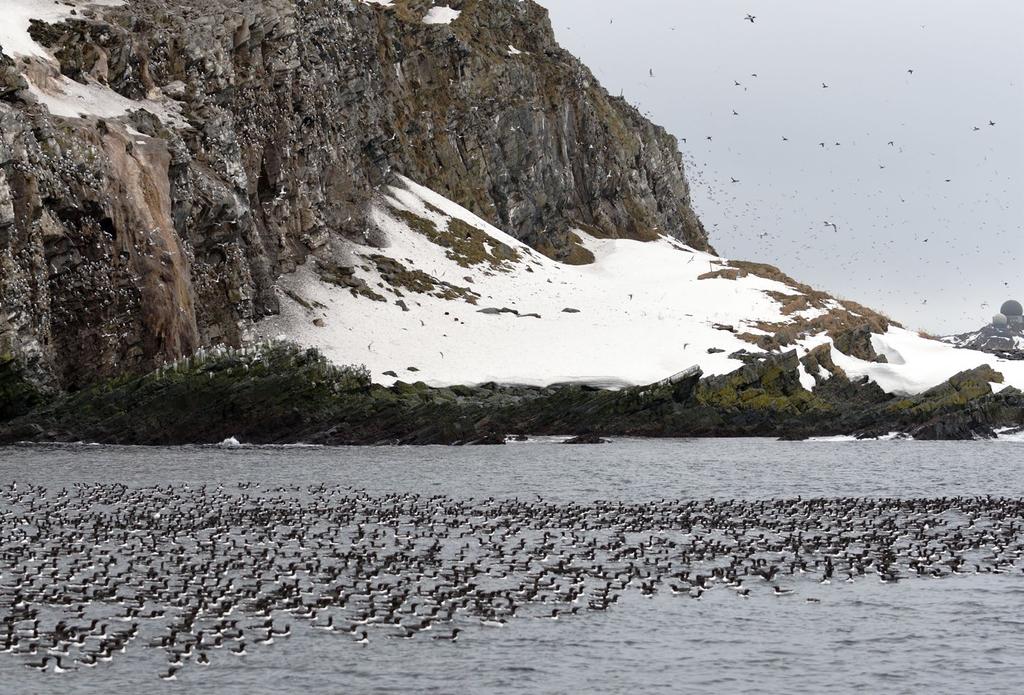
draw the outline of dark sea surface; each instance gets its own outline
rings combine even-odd
[[[67,673],[37,673],[23,665],[40,657],[0,652],[0,693],[204,692],[209,693],[623,693],[1020,692],[1024,654],[1024,561],[1004,573],[965,571],[938,578],[912,576],[904,566],[898,583],[883,583],[873,571],[850,581],[819,582],[820,574],[779,576],[772,582],[746,581],[752,592],[744,600],[722,583],[713,585],[698,598],[670,593],[666,582],[648,594],[632,583],[610,607],[547,619],[553,604],[527,605],[502,627],[489,627],[468,614],[409,639],[389,639],[387,626],[370,626],[369,644],[357,644],[349,633],[313,631],[303,618],[275,612],[274,626],[290,625],[293,633],[264,646],[250,642],[243,658],[212,647],[208,667],[185,661],[173,682],[156,677],[169,668],[167,652],[144,645],[165,632],[164,620],[142,620],[139,635],[109,662]],[[293,495],[297,505],[310,503],[309,486],[327,485],[341,496],[361,496],[370,501],[399,494],[439,495],[472,509],[487,499],[537,501],[552,515],[565,506],[611,500],[640,505],[665,500],[727,501],[790,498],[926,498],[961,496],[1024,497],[1024,442],[785,442],[750,440],[619,440],[607,445],[567,446],[552,440],[493,447],[400,447],[394,448],[41,446],[0,448],[0,488],[45,486],[50,505],[60,489],[78,484],[122,483],[130,489],[172,486],[179,490],[218,489],[237,496],[240,483],[255,483],[269,496]],[[7,534],[25,508],[0,498],[0,511]],[[17,579],[6,557],[0,553],[0,598]],[[41,629],[60,617],[60,606],[40,606]],[[452,624],[464,629],[457,642],[430,639],[450,632]],[[10,614],[10,588],[0,618]],[[775,596],[772,584],[794,592]],[[31,567],[46,567],[42,552]],[[236,612],[243,625],[257,620]]]

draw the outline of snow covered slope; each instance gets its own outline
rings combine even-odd
[[[888,392],[902,394],[920,393],[944,381],[956,373],[987,364],[1005,376],[1004,384],[992,384],[994,392],[1011,385],[1024,389],[1024,362],[1000,359],[989,353],[960,349],[937,340],[926,339],[913,332],[892,326],[885,334],[871,337],[877,353],[887,356],[888,363],[883,364],[865,361],[844,354],[833,348],[832,353],[836,365],[842,368],[850,378],[868,377]],[[815,343],[813,338],[805,344]]]
[[[560,382],[580,382],[603,386],[651,383],[698,364],[706,374],[723,374],[742,367],[737,351],[762,352],[755,342],[779,326],[809,327],[793,345],[801,354],[831,340],[823,331],[813,335],[813,326],[836,311],[857,317],[839,302],[820,293],[810,302],[801,288],[752,273],[735,272],[724,259],[688,247],[666,236],[651,242],[595,238],[577,229],[582,244],[595,255],[595,263],[569,266],[547,258],[440,195],[406,178],[374,206],[375,229],[366,234],[375,244],[347,244],[334,249],[334,260],[312,260],[280,280],[281,314],[256,325],[260,337],[283,336],[317,348],[336,363],[364,363],[380,383],[421,380],[432,385],[496,382],[541,385]],[[889,363],[870,362],[833,351],[836,363],[852,377],[866,375],[891,392],[920,392],[965,369],[986,363],[1003,372],[1009,382],[1024,387],[1024,364],[1004,363],[991,355],[960,350],[892,326],[884,335],[872,336],[872,345]],[[803,374],[805,386],[814,386],[813,378]]]

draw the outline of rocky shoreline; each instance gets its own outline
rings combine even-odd
[[[899,432],[918,439],[971,439],[995,437],[997,431],[1024,426],[1024,393],[1011,386],[994,393],[991,384],[1001,382],[1001,375],[986,367],[964,372],[918,396],[900,397],[885,393],[873,383],[850,380],[840,372],[808,391],[801,384],[796,352],[749,355],[746,366],[728,375],[704,376],[698,368],[655,384],[612,391],[579,385],[552,385],[545,388],[492,384],[435,388],[422,383],[373,384],[362,368],[333,366],[316,351],[278,342],[234,350],[218,350],[172,363],[146,375],[122,376],[70,393],[47,392],[21,377],[15,362],[7,361],[0,370],[4,408],[0,424],[0,443],[85,441],[112,444],[170,445],[216,443],[231,437],[254,444],[302,443],[336,445],[417,444],[500,444],[517,435],[569,435],[586,442],[612,436],[665,437],[763,436],[790,439],[842,435],[872,438]],[[822,364],[829,362],[827,348],[812,354]],[[810,354],[802,362],[809,373],[816,374]]]

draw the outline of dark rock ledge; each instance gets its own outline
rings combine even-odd
[[[491,384],[439,388],[400,382],[389,388],[372,384],[364,368],[333,366],[316,351],[278,342],[240,351],[224,351],[175,363],[143,376],[123,376],[68,394],[48,395],[21,380],[13,362],[0,371],[1,405],[0,443],[85,441],[120,444],[217,443],[229,437],[256,444],[300,442],[326,444],[501,444],[508,433],[579,436],[590,441],[610,436],[682,437],[766,436],[790,439],[846,434],[869,437],[900,431],[921,439],[972,439],[995,436],[995,429],[1024,426],[1024,394],[1012,387],[993,394],[990,384],[1003,377],[986,366],[962,373],[921,395],[901,399],[884,393],[875,384],[850,380],[840,373],[809,391],[801,387],[795,351],[754,359],[732,374],[704,377],[698,368],[656,384],[613,391],[569,384],[540,388]],[[817,353],[818,364],[831,362],[827,354]]]

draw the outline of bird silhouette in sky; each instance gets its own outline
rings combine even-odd
[[[751,14],[747,14],[745,18],[744,17],[745,21],[749,21],[753,24],[754,23],[756,18],[755,16]]]

